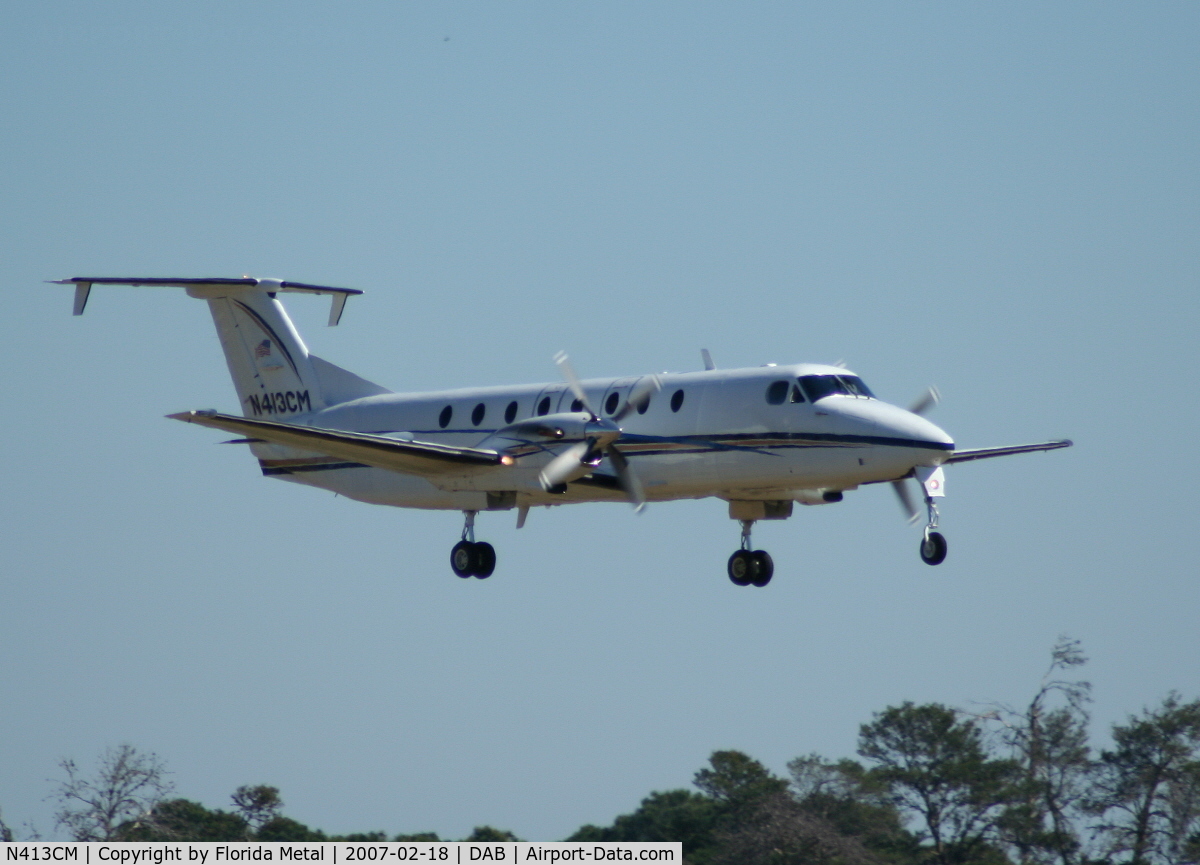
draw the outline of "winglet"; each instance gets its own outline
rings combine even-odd
[[[702,348],[701,351],[702,360],[704,365],[704,369],[707,371],[715,370],[716,368],[709,350],[706,348]]]

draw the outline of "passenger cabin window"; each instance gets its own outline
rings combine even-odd
[[[678,412],[680,409],[684,401],[684,391],[681,389],[675,391],[670,400],[670,405],[673,412]]]
[[[649,407],[651,401],[651,397],[646,397],[637,409],[638,414],[645,414]]]
[[[537,410],[537,415],[542,416],[549,413],[550,405],[551,401],[549,396],[546,396],[539,402]]]
[[[453,412],[453,407],[447,404],[442,410],[439,416],[439,426],[444,429],[448,426],[452,418]]]
[[[506,408],[504,415],[506,423],[512,423],[516,416],[518,409],[518,403],[515,401],[511,401]]]
[[[613,392],[607,397],[605,404],[605,410],[607,414],[611,415],[615,414],[620,398],[618,392]]]
[[[578,399],[574,399],[571,404],[570,412],[580,412],[583,407],[582,401]]]
[[[791,383],[785,380],[772,382],[767,389],[766,394],[766,401],[770,404],[775,405],[782,404],[787,398]]]
[[[486,413],[486,408],[483,403],[479,403],[475,407],[472,413],[472,424],[478,427],[484,418]]]
[[[825,397],[836,395],[860,398],[875,398],[871,392],[859,377],[847,375],[811,375],[799,377],[798,381],[811,402],[815,402]]]

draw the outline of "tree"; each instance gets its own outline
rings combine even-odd
[[[521,840],[510,831],[506,830],[499,830],[487,825],[474,827],[472,834],[463,840],[467,842],[512,842]]]
[[[329,839],[321,830],[312,830],[308,826],[290,818],[280,815],[276,815],[261,826],[254,836],[255,840],[264,841],[294,842],[313,841],[325,841]]]
[[[857,761],[846,759],[831,763],[815,753],[792,760],[787,766],[792,776],[792,790],[801,808],[825,821],[843,836],[854,839],[874,854],[896,862],[915,862],[920,857],[919,839],[904,828],[902,817],[895,805],[886,784]]]
[[[772,774],[758,761],[739,751],[733,750],[714,751],[709,759],[710,767],[699,770],[694,777],[695,786],[718,803],[727,815],[734,817],[744,808],[752,806],[756,801],[787,792],[787,781]]]
[[[611,827],[583,826],[566,841],[681,841],[684,858],[690,862],[703,861],[714,842],[714,830],[719,811],[717,804],[709,797],[684,789],[662,792],[653,792],[641,802],[637,810],[629,814],[618,816]]]
[[[128,841],[241,841],[248,839],[249,826],[241,816],[217,809],[210,810],[199,803],[184,799],[173,799],[158,803],[145,815],[120,827],[116,835],[117,840]]]
[[[741,809],[738,821],[725,824],[716,833],[717,844],[711,856],[712,865],[884,865],[884,861],[867,849],[855,838],[841,834],[830,822],[807,810],[790,795],[783,792],[774,792],[754,800],[753,804]]]
[[[276,787],[264,785],[242,785],[230,796],[235,807],[249,826],[255,831],[271,820],[278,816],[284,804]]]
[[[1114,725],[1112,735],[1115,748],[1101,752],[1093,794],[1089,803],[1090,810],[1099,818],[1095,828],[1101,833],[1110,856],[1128,855],[1127,864],[1195,862],[1200,832],[1200,700],[1182,704],[1178,695],[1172,692],[1156,710],[1144,710],[1141,717],[1131,716],[1125,725]]]
[[[94,779],[83,777],[74,760],[64,758],[59,765],[66,772],[67,780],[58,782],[54,796],[62,806],[56,814],[57,824],[66,828],[76,841],[102,841],[113,840],[121,828],[143,819],[170,793],[173,787],[165,778],[168,773],[162,760],[153,753],[141,754],[132,745],[124,744],[114,748],[106,749],[100,760]]]
[[[952,710],[940,704],[920,705],[907,702],[875,714],[873,722],[860,727],[858,754],[877,763],[870,775],[886,785],[896,806],[919,817],[932,844],[933,859],[941,865],[998,859],[991,845],[1016,766],[1010,760],[989,759],[979,726],[973,719],[961,718]]]
[[[3,820],[2,816],[0,816],[0,842],[12,842],[14,839],[14,834],[10,828]]]
[[[1007,807],[1001,821],[1002,835],[1023,865],[1045,865],[1056,860],[1063,865],[1079,865],[1081,845],[1079,825],[1093,765],[1088,740],[1090,682],[1058,678],[1062,672],[1087,663],[1078,641],[1062,636],[1054,646],[1050,664],[1032,701],[1020,711],[1001,703],[984,716],[999,723],[1001,740],[1007,744],[1019,768],[1013,789],[1013,800]]]

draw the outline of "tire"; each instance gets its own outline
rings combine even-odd
[[[936,532],[929,532],[927,537],[921,542],[920,554],[923,561],[927,564],[932,566],[940,564],[945,560],[948,549],[947,543],[942,533]]]
[[[470,542],[463,540],[456,544],[452,549],[450,560],[452,569],[459,578],[467,578],[473,575],[476,562],[476,556],[474,550],[475,545]]]
[[[475,544],[474,556],[475,562],[472,574],[479,579],[485,579],[491,576],[496,564],[496,554],[492,544],[485,542],[480,542]]]
[[[758,550],[751,554],[754,575],[750,583],[757,587],[764,587],[772,580],[774,568],[772,557],[765,550]]]
[[[737,586],[745,586],[750,584],[755,572],[752,554],[744,550],[738,550],[730,557],[727,567],[727,572],[730,580]]]

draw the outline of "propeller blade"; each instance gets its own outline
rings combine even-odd
[[[619,483],[637,512],[641,512],[645,506],[644,490],[636,474],[631,468],[625,456],[614,446],[610,445],[605,451],[616,471]]]
[[[908,409],[909,412],[919,415],[922,415],[931,408],[937,405],[940,401],[940,393],[936,387],[930,386]]]
[[[891,482],[893,488],[908,519],[909,523],[913,523],[919,518],[920,514],[913,501],[909,488],[905,479],[902,479]]]
[[[555,355],[554,360],[569,388],[577,399],[593,418],[599,417],[591,406],[587,397],[565,351],[561,351]]]
[[[539,483],[547,490],[574,479],[591,469],[582,463],[582,459],[587,455],[592,446],[590,442],[584,441],[571,446],[555,457],[545,466],[539,474]]]
[[[629,415],[632,411],[640,409],[647,404],[653,395],[662,389],[661,381],[657,375],[651,375],[642,378],[630,393],[625,404],[611,419],[614,423],[619,424],[622,419]]]

